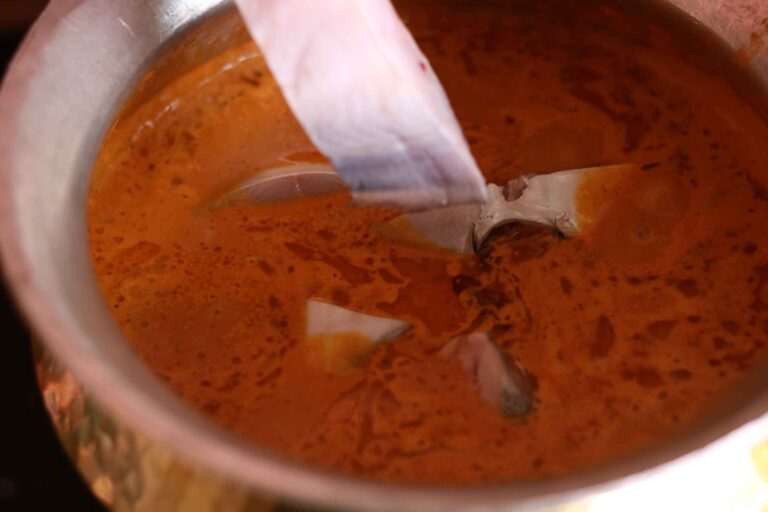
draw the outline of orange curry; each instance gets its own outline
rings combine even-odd
[[[532,2],[433,2],[405,2],[400,10],[444,84],[487,181],[500,184],[521,175],[628,162],[641,166],[629,185],[599,209],[600,220],[587,236],[563,240],[547,229],[511,225],[497,231],[477,256],[463,257],[382,237],[377,227],[400,213],[388,209],[352,207],[346,193],[277,203],[212,207],[218,197],[261,170],[290,163],[323,161],[290,113],[256,48],[250,43],[237,46],[173,81],[143,105],[120,118],[106,139],[93,175],[88,217],[93,262],[106,301],[137,354],[180,396],[224,427],[282,455],[324,468],[381,480],[416,483],[473,483],[533,478],[578,470],[637,450],[689,424],[760,359],[768,333],[768,128],[718,72],[695,65],[684,47],[661,26],[599,2],[554,7]],[[434,355],[456,335],[489,331],[503,351],[525,367],[535,399],[533,411],[521,418],[507,418],[479,396],[456,361]],[[408,321],[413,328],[350,364],[326,364],[306,333],[306,301],[317,297],[356,311]],[[354,351],[358,341],[352,335],[337,352]]]

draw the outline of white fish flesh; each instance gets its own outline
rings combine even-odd
[[[488,199],[481,205],[461,205],[430,211],[412,213],[397,217],[388,223],[393,229],[384,228],[379,230],[392,238],[413,239],[406,231],[411,230],[439,246],[463,254],[473,254],[496,228],[512,222],[528,222],[553,228],[566,237],[576,237],[585,230],[592,219],[585,218],[579,210],[577,197],[586,178],[598,176],[602,173],[615,177],[620,173],[636,169],[636,164],[617,165],[570,170],[547,174],[526,176],[510,181],[505,187],[488,184]],[[606,180],[607,186],[622,184],[621,180]]]
[[[504,188],[489,184],[489,199],[482,205],[480,216],[474,227],[475,239],[479,246],[485,240],[493,229],[510,222],[530,222],[544,225],[554,228],[566,237],[576,236],[586,228],[585,220],[578,210],[577,197],[585,179],[602,173],[613,174],[629,171],[638,166],[630,164],[616,165],[578,169],[524,177],[512,181]]]
[[[407,322],[385,317],[379,317],[357,312],[331,303],[319,300],[308,300],[307,305],[307,336],[319,336],[352,333],[361,335],[368,339],[373,345],[394,339],[406,332],[411,327]]]
[[[258,44],[290,107],[317,148],[331,160],[359,203],[387,205],[409,210],[421,210],[452,204],[483,201],[486,193],[485,184],[438,78],[388,0],[236,0],[250,33]]]

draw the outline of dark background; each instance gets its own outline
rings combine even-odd
[[[15,308],[4,283],[0,281],[0,512],[63,510],[76,512],[103,511],[61,449],[43,405],[35,378],[29,334]],[[46,3],[42,0],[0,0],[0,75],[4,75],[6,67],[28,26]]]

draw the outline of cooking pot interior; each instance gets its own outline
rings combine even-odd
[[[248,37],[237,13],[229,1],[190,1],[99,2],[88,2],[68,12],[55,4],[43,18],[18,57],[3,94],[3,117],[18,123],[13,130],[4,125],[2,147],[11,164],[6,165],[3,232],[6,269],[31,322],[49,347],[106,408],[129,421],[137,429],[202,463],[248,484],[300,499],[368,508],[374,496],[392,503],[400,499],[405,510],[442,502],[446,511],[477,502],[494,503],[568,492],[621,477],[676,458],[719,437],[768,410],[768,364],[755,369],[745,382],[685,433],[662,442],[651,450],[582,474],[535,482],[451,492],[364,483],[312,471],[262,452],[210,424],[172,395],[127,346],[100,297],[91,266],[84,221],[90,171],[106,131],[179,75]],[[705,3],[681,0],[672,5],[659,2],[627,2],[631,9],[651,9],[659,23],[683,27],[702,64],[731,76],[758,110],[766,113],[764,86],[768,75],[768,57],[762,47],[761,14],[768,14],[759,1]],[[59,23],[60,16],[67,16],[67,23]]]

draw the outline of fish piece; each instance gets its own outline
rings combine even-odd
[[[317,148],[331,160],[358,203],[393,206],[408,210],[419,210],[467,202],[479,202],[485,199],[485,181],[479,170],[438,78],[388,0],[236,0],[250,33],[258,44],[290,107]]]
[[[312,299],[307,302],[307,332],[308,336],[327,334],[334,334],[350,332],[358,333],[366,337],[374,344],[393,339],[401,335],[409,329],[410,325],[406,322],[395,319],[370,315],[358,312],[324,301]]]
[[[482,206],[479,220],[474,223],[474,237],[478,247],[484,242],[493,230],[502,225],[512,222],[529,222],[552,227],[567,237],[574,237],[585,231],[593,219],[586,218],[580,211],[578,197],[586,181],[600,179],[608,186],[615,186],[622,183],[620,176],[638,167],[632,164],[621,164],[564,171],[547,174],[526,176],[511,181],[503,188],[492,184],[488,186],[489,192],[488,200]]]
[[[327,371],[338,373],[358,366],[374,348],[381,343],[395,339],[411,328],[410,324],[395,319],[364,314],[320,300],[308,300],[307,305],[307,337],[310,359]]]
[[[211,206],[215,208],[219,207],[234,206],[248,203],[257,204],[271,203],[303,197],[313,197],[347,190],[346,186],[343,181],[330,166],[322,164],[296,164],[264,170],[249,178],[216,200]]]
[[[475,254],[473,228],[474,223],[479,217],[481,209],[480,205],[472,204],[464,204],[419,212],[407,215],[401,215],[378,227],[379,233],[390,238],[415,245],[431,246],[445,249],[462,254]]]
[[[600,198],[591,197],[593,201],[608,198],[613,188],[623,184],[626,173],[638,167],[632,164],[617,165],[571,170],[539,175],[530,175],[513,180],[503,187],[493,184],[488,185],[488,199],[479,207],[475,205],[462,205],[430,211],[410,213],[397,217],[378,230],[383,234],[408,243],[420,239],[461,254],[474,254],[496,228],[512,222],[527,222],[552,227],[566,237],[576,237],[583,233],[595,219],[586,215],[578,200],[587,182],[598,180],[603,185]]]
[[[496,406],[504,416],[517,417],[524,416],[533,410],[534,399],[530,384],[524,369],[517,361],[512,360],[499,349],[488,333],[474,333],[453,338],[438,354],[442,357],[457,357],[472,384],[486,401]]]

